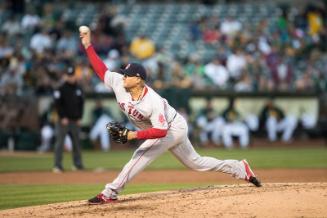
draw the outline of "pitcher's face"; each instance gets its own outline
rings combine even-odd
[[[141,84],[142,80],[140,77],[136,76],[129,76],[125,74],[123,78],[124,83],[123,84],[125,89],[130,89],[136,87]]]

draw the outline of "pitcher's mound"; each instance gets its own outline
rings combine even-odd
[[[84,201],[78,201],[52,204],[14,209],[0,211],[0,217],[98,217],[102,216],[107,217],[243,217],[324,217],[327,213],[327,183],[270,183],[264,184],[262,188],[257,188],[250,185],[236,185],[214,186],[205,188],[187,189],[182,190],[139,194],[121,196],[118,202],[104,205],[89,205]]]

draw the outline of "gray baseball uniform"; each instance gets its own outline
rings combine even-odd
[[[236,178],[241,179],[245,179],[247,175],[245,167],[242,161],[234,160],[219,160],[215,158],[200,156],[194,149],[187,135],[188,129],[186,120],[172,107],[168,103],[168,102],[149,87],[145,86],[142,96],[139,100],[133,101],[130,94],[126,91],[123,85],[123,75],[115,72],[106,71],[104,78],[105,85],[113,89],[118,103],[121,109],[131,121],[140,129],[154,128],[161,129],[168,129],[166,137],[154,139],[146,139],[134,153],[130,161],[124,167],[116,179],[111,183],[107,184],[102,192],[106,197],[116,198],[118,194],[130,180],[147,166],[160,155],[168,150],[180,161],[186,166],[194,170],[201,171],[217,171],[230,174]]]

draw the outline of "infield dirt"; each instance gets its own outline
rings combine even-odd
[[[226,175],[219,173],[202,173],[190,171],[144,171],[132,183],[166,183],[170,182],[183,183],[186,179],[190,182],[204,182],[216,184],[224,183],[228,185],[216,185],[205,188],[184,189],[173,191],[146,193],[120,196],[119,201],[115,203],[95,206],[87,205],[86,200],[12,209],[0,211],[0,217],[327,217],[327,169],[288,170],[256,170],[257,174],[263,179],[263,187],[257,188],[238,180],[233,179]],[[104,172],[100,173],[88,172],[71,172],[59,174],[43,173],[36,173],[32,176],[24,173],[6,173],[1,175],[0,183],[5,184],[16,181],[20,175],[19,184],[30,184],[51,183],[60,183],[64,182],[77,183],[94,183],[95,181],[86,179],[97,175],[97,182],[110,181],[118,172]],[[50,180],[43,181],[44,177]],[[36,178],[28,180],[23,178]],[[79,182],[74,179],[79,178]]]
[[[77,201],[14,209],[6,210],[0,212],[0,217],[326,217],[327,211],[327,183],[267,183],[261,188],[257,188],[247,185],[235,185],[215,186],[202,189],[195,189],[139,194],[122,196],[118,202],[104,205],[87,205],[86,201]]]

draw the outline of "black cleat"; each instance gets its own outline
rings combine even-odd
[[[112,203],[118,200],[116,199],[118,198],[110,198],[109,196],[109,198],[105,196],[101,193],[96,196],[88,200],[88,204],[93,205],[97,205],[101,204]]]
[[[253,172],[250,167],[250,166],[246,160],[242,160],[243,163],[245,168],[246,175],[245,180],[253,184],[257,187],[261,187],[262,186],[260,180],[256,178],[255,174]]]
[[[260,180],[255,177],[251,176],[249,180],[247,181],[253,184],[257,187],[261,187],[262,186]]]

